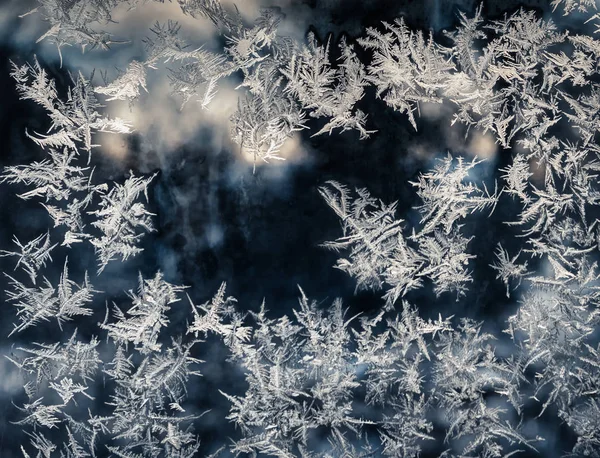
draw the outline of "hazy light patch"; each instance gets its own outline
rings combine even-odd
[[[264,166],[269,167],[275,165],[285,165],[285,158],[272,158],[264,159],[258,156],[255,156],[253,152],[250,150],[235,144],[234,146],[233,153],[238,160],[246,167],[251,167],[257,169]],[[280,156],[280,152],[276,153]]]
[[[86,77],[95,69],[107,70],[110,81],[117,76],[115,67],[124,69],[133,59],[143,60],[146,53],[143,38],[154,36],[150,29],[156,22],[165,23],[169,20],[178,22],[181,26],[179,34],[194,49],[203,46],[210,50],[217,47],[219,33],[210,20],[201,17],[195,18],[183,13],[177,2],[149,2],[132,9],[124,2],[111,11],[112,22],[107,23],[91,22],[91,30],[108,32],[116,42],[110,45],[110,50],[93,49],[83,51],[80,45],[62,47],[63,66],[76,71],[82,71]],[[18,17],[30,11],[38,4],[32,1],[12,0],[0,7],[0,40],[19,46],[36,46],[36,53],[48,60],[59,61],[59,53],[57,47],[46,39],[35,45],[36,40],[49,30],[49,24],[42,20],[41,14],[35,12],[20,18]]]
[[[260,12],[260,8],[264,6],[260,0],[245,0],[240,2],[239,0],[220,0],[219,3],[224,6],[225,10],[229,12],[233,12],[238,11],[244,20],[251,23],[259,16]]]
[[[190,142],[202,127],[211,128],[212,138],[222,137],[229,138],[230,118],[237,106],[238,94],[230,83],[225,82],[221,85],[215,98],[206,110],[201,108],[199,104],[189,101],[181,110],[180,103],[172,96],[167,76],[161,73],[149,86],[150,95],[145,94],[131,106],[126,101],[116,101],[108,104],[107,111],[112,116],[119,117],[131,123],[135,131],[141,134],[146,144],[141,146],[146,149],[152,149],[160,152],[171,151]],[[117,157],[121,151],[117,147],[114,152]],[[119,145],[112,144],[112,149]]]
[[[434,159],[438,156],[438,152],[433,148],[428,145],[422,144],[413,144],[408,147],[408,152],[410,157],[415,158],[422,161],[429,161]]]
[[[472,132],[471,138],[467,146],[466,152],[474,156],[476,156],[482,159],[492,159],[498,154],[498,146],[493,135],[489,132],[484,133],[478,130]]]
[[[546,169],[546,165],[540,162],[534,158],[530,158],[529,163],[530,173],[532,173],[530,179],[535,185],[539,186],[543,186],[545,182]]]
[[[278,26],[278,36],[288,36],[303,42],[309,27],[314,21],[314,11],[307,4],[301,4],[296,0],[277,0],[272,6],[281,11],[282,14],[281,21]],[[250,25],[259,17],[263,8],[270,6],[269,3],[265,4],[262,0],[220,0],[220,3],[224,6],[227,11],[234,11],[237,9],[246,23]]]
[[[10,361],[4,357],[0,359],[0,397],[5,397],[12,396],[23,390],[23,386],[25,382],[17,366],[16,366]],[[10,351],[8,348],[4,348],[2,354],[5,355],[10,355]]]
[[[309,155],[308,150],[304,148],[302,144],[300,135],[298,133],[294,133],[292,137],[287,140],[282,147],[279,153],[280,156],[290,163],[298,163],[305,162],[309,159]]]
[[[442,103],[422,102],[418,106],[418,114],[422,117],[429,120],[435,120],[439,119],[443,117],[450,117],[452,110],[449,106]]]
[[[468,136],[465,137],[465,127],[461,124],[451,124],[450,116],[447,119],[442,121],[442,126],[441,130],[438,134],[443,140],[443,148],[459,155],[467,155],[471,157],[477,157],[481,159],[492,160],[498,155],[499,148],[495,141],[494,135],[490,132],[484,132],[478,129],[470,129]],[[431,146],[423,145],[416,145],[411,150],[418,158],[423,159],[431,157],[432,153],[426,150]],[[440,105],[440,110],[437,111],[431,107],[435,104],[428,104],[428,117],[439,115],[440,119],[447,117],[447,113],[444,107]]]
[[[102,132],[97,135],[96,140],[101,146],[99,147],[99,151],[115,162],[122,163],[127,158],[129,151],[127,136],[128,135],[122,134],[104,133]]]
[[[529,166],[529,171],[532,175],[529,180],[536,186],[540,187],[544,187],[545,181],[546,165],[538,160],[538,159],[532,156],[528,158]],[[513,148],[514,154],[521,155],[526,157],[533,153],[529,149],[524,147],[520,142],[515,142]]]
[[[499,148],[492,133],[483,131],[475,128],[468,130],[468,135],[465,136],[466,128],[463,124],[457,123],[453,124],[452,119],[456,107],[447,102],[443,103],[420,102],[415,116],[433,122],[439,122],[441,127],[439,134],[445,144],[445,148],[458,153],[465,153],[472,157],[476,156],[482,159],[492,159],[498,154]],[[424,150],[423,146],[412,149],[419,158],[426,158],[432,156]]]
[[[131,123],[133,128],[142,137],[141,150],[152,150],[162,154],[176,149],[191,142],[201,129],[210,129],[212,138],[222,146],[230,150],[245,163],[254,166],[254,155],[241,153],[239,147],[230,138],[230,117],[237,110],[238,98],[244,95],[235,89],[233,82],[226,80],[220,81],[215,99],[204,110],[191,99],[181,110],[180,100],[170,92],[167,67],[161,64],[157,69],[148,69],[148,93],[143,93],[131,106],[128,102],[114,101],[106,103],[105,111],[109,116],[121,118]],[[158,19],[162,23],[172,19],[181,25],[180,35],[190,43],[190,49],[206,46],[210,51],[217,47],[219,32],[209,20],[201,17],[196,18],[183,14],[177,2],[151,2],[130,10],[126,4],[119,5],[112,13],[113,22],[107,24],[93,23],[91,28],[108,32],[118,41],[124,42],[112,44],[110,50],[89,50],[83,53],[80,46],[62,47],[63,66],[74,72],[81,71],[84,77],[89,77],[96,69],[95,84],[103,84],[99,70],[107,71],[107,80],[111,81],[118,76],[117,68],[124,69],[134,59],[143,61],[146,53],[142,39],[153,35],[150,29]],[[0,23],[12,21],[18,25],[17,34],[23,42],[30,44],[47,31],[48,24],[41,20],[41,14],[33,13],[15,22],[15,17],[31,10],[32,6],[14,0],[0,8]],[[292,0],[285,0],[276,6],[286,13],[289,8],[292,13],[282,15],[279,36],[290,36],[302,42],[308,28],[312,9],[306,5],[295,5]],[[127,138],[121,135],[99,133],[95,141],[103,146],[95,150],[116,162],[123,162],[130,153]],[[302,147],[299,135],[293,135],[283,146],[279,154],[286,161],[270,160],[266,163],[258,158],[256,166],[286,166],[308,161],[307,151]],[[226,10],[233,13],[237,8],[246,24],[252,24],[260,14],[261,6],[259,1],[253,0],[237,3],[232,0],[223,0],[223,4]],[[55,46],[46,41],[37,45],[38,53],[48,60],[58,60],[59,55]],[[103,101],[105,97],[98,95],[99,100]]]
[[[458,123],[452,124],[450,116],[444,123],[444,128],[442,132],[442,138],[446,145],[446,147],[452,151],[459,152],[464,152],[468,149],[467,143],[468,139],[463,125]]]
[[[149,29],[158,21],[163,23],[169,20],[176,21],[182,26],[179,34],[190,41],[195,40],[205,42],[211,40],[218,32],[211,21],[202,17],[195,18],[183,13],[177,2],[149,2],[130,10],[125,3],[114,9],[111,15],[115,22],[102,26],[102,29],[118,37],[122,37],[128,40],[132,40],[132,34],[139,39],[152,35]]]
[[[218,247],[222,244],[224,237],[224,232],[222,228],[219,224],[211,223],[206,226],[205,231],[205,236],[208,246],[212,248]]]
[[[26,14],[36,6],[36,3],[32,1],[14,0],[10,0],[0,5],[0,38],[3,42],[7,42],[19,46],[29,46],[47,31],[49,25],[42,21],[40,16],[36,14],[32,14],[19,18],[19,16]]]
[[[296,131],[291,137],[286,140],[280,149],[277,154],[281,159],[270,158],[265,161],[259,157],[255,158],[252,152],[246,151],[238,145],[235,145],[234,154],[246,166],[258,169],[262,167],[266,167],[287,168],[294,165],[305,164],[309,164],[312,160],[308,150],[302,145],[301,136]]]

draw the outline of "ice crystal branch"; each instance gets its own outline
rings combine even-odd
[[[437,295],[451,290],[460,295],[466,290],[465,284],[472,279],[465,267],[474,256],[466,252],[469,239],[460,234],[458,222],[469,214],[489,207],[494,208],[499,196],[498,191],[491,195],[485,186],[481,189],[472,183],[465,183],[469,170],[479,164],[476,159],[465,165],[460,157],[455,168],[449,155],[432,172],[422,174],[413,185],[418,188],[417,193],[424,203],[419,208],[422,215],[420,231],[407,238],[403,235],[402,220],[395,219],[396,203],[388,205],[371,197],[366,189],[357,190],[358,197],[353,200],[347,188],[336,182],[328,182],[329,187],[320,187],[320,193],[342,222],[343,236],[334,242],[327,242],[323,246],[338,251],[350,249],[349,259],[340,259],[335,266],[357,279],[357,288],[380,290],[386,284],[386,298],[389,307],[409,290],[421,287],[423,278],[428,277],[434,282]]]
[[[20,332],[29,327],[37,325],[41,321],[48,321],[54,317],[57,321],[60,328],[63,322],[72,320],[74,316],[86,316],[91,314],[92,310],[85,305],[90,302],[95,291],[90,284],[86,272],[84,282],[81,286],[68,278],[67,262],[65,261],[63,272],[56,287],[47,279],[43,277],[43,285],[30,287],[7,275],[10,281],[10,289],[6,290],[7,299],[12,302],[18,309],[17,315],[20,323],[16,325],[11,333]]]
[[[15,269],[21,266],[22,269],[27,272],[31,279],[32,283],[36,284],[36,278],[40,268],[45,267],[47,261],[52,262],[51,253],[52,249],[56,247],[56,244],[51,244],[49,231],[45,235],[42,234],[24,245],[20,242],[16,236],[13,238],[13,242],[19,247],[20,252],[13,252],[0,250],[0,257],[9,256],[16,256],[19,258],[16,264]]]
[[[142,354],[160,350],[161,345],[157,342],[161,328],[168,325],[166,314],[172,303],[179,301],[177,294],[183,288],[174,286],[164,281],[162,273],[158,272],[155,277],[149,280],[144,280],[140,274],[139,283],[139,289],[137,294],[129,293],[132,300],[132,307],[125,314],[119,309],[115,307],[115,316],[118,320],[114,323],[102,323],[100,327],[108,331],[108,335],[116,342],[125,344],[129,342],[133,343]]]
[[[140,63],[136,61],[132,61],[121,75],[106,86],[94,88],[95,92],[101,94],[108,96],[106,101],[119,100],[125,100],[132,101],[138,98],[140,94],[140,88],[147,92],[146,83],[146,71],[144,66]]]
[[[345,39],[341,39],[340,46],[341,54],[339,68],[335,69],[330,65],[329,50],[329,43],[323,47],[319,45],[311,32],[308,36],[308,46],[303,48],[302,52],[292,56],[286,69],[280,71],[288,80],[286,89],[293,97],[299,101],[304,109],[309,111],[309,115],[316,118],[323,117],[331,118],[327,124],[314,134],[331,133],[334,129],[339,128],[343,131],[354,129],[359,131],[361,139],[369,136],[370,132],[365,129],[366,114],[359,110],[354,111],[356,103],[362,99],[367,82],[363,64],[358,59],[351,45],[347,44]]]
[[[438,227],[446,233],[450,233],[458,221],[464,218],[469,214],[479,211],[489,207],[493,210],[498,200],[498,193],[490,194],[484,184],[482,190],[474,184],[465,182],[470,170],[482,161],[474,158],[470,163],[465,164],[462,158],[458,157],[456,167],[452,158],[449,154],[445,159],[439,161],[434,170],[420,175],[417,182],[412,183],[417,189],[418,195],[423,202],[419,209],[422,216],[420,223],[424,225],[421,234],[428,234]]]
[[[510,297],[509,287],[511,279],[515,279],[517,283],[515,287],[516,289],[521,283],[522,278],[528,274],[527,269],[527,260],[522,264],[518,263],[517,260],[521,254],[520,252],[511,258],[506,250],[499,244],[498,245],[496,252],[497,263],[493,264],[491,267],[498,272],[497,279],[500,279],[506,286],[506,291],[507,297]]]
[[[77,151],[79,146],[89,153],[93,147],[92,140],[92,133],[98,131],[121,133],[130,133],[130,127],[126,122],[118,118],[108,118],[101,115],[98,110],[102,107],[94,96],[94,90],[90,82],[80,73],[74,81],[74,85],[69,90],[66,101],[60,100],[54,80],[50,79],[36,60],[33,65],[16,66],[13,62],[11,75],[17,83],[17,88],[22,100],[31,100],[35,102],[46,110],[51,120],[51,126],[47,135],[37,134],[30,136],[39,146],[53,148],[66,148]]]
[[[358,386],[349,353],[350,335],[347,328],[350,321],[346,318],[340,301],[336,301],[327,314],[322,313],[302,292],[299,310],[294,312],[296,324],[286,317],[276,320],[268,319],[263,305],[259,313],[253,314],[256,324],[245,339],[241,339],[233,349],[233,358],[240,361],[247,370],[248,389],[244,396],[225,395],[232,404],[231,413],[228,418],[239,426],[245,437],[234,444],[233,451],[251,453],[255,452],[278,456],[293,456],[294,447],[306,448],[309,444],[310,431],[320,427],[330,428],[334,437],[343,438],[340,433],[346,430],[355,431],[366,422],[352,415],[352,391]],[[343,439],[344,444],[350,445]]]
[[[152,213],[148,212],[141,202],[136,202],[140,194],[144,194],[147,200],[147,188],[156,175],[147,178],[141,177],[135,177],[132,172],[130,177],[122,184],[116,183],[107,193],[102,195],[98,205],[100,209],[89,212],[98,218],[91,224],[102,231],[102,236],[91,240],[97,252],[99,266],[98,273],[102,272],[108,263],[118,257],[123,261],[143,250],[137,244],[144,234],[137,232],[138,227],[148,232],[154,231],[151,221]]]

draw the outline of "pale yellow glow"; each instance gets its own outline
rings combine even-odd
[[[123,162],[127,157],[129,152],[127,139],[127,135],[121,134],[103,133],[99,133],[95,141],[102,146],[99,149],[101,153],[106,154],[111,159],[118,162]]]
[[[496,156],[498,150],[498,146],[493,135],[489,132],[483,133],[479,131],[474,131],[471,136],[471,139],[466,150],[470,153],[482,159],[491,159]]]

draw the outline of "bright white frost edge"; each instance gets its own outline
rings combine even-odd
[[[340,41],[341,60],[331,64],[328,47],[309,36],[306,46],[277,35],[278,16],[267,8],[251,27],[214,0],[179,0],[185,14],[208,17],[227,39],[223,54],[187,48],[175,23],[156,24],[147,40],[147,60],[132,62],[119,78],[98,88],[80,74],[64,98],[39,64],[12,67],[21,99],[34,101],[46,110],[52,123],[49,133],[27,135],[49,154],[42,162],[5,168],[1,181],[28,185],[22,199],[41,199],[55,227],[65,226],[64,239],[57,242],[54,228],[27,243],[15,239],[15,251],[2,250],[1,255],[15,257],[22,272],[11,274],[7,297],[18,309],[12,334],[55,320],[58,324],[94,314],[88,306],[95,292],[86,273],[81,285],[70,279],[67,260],[58,286],[42,276],[56,244],[92,243],[98,256],[98,276],[110,261],[137,255],[143,232],[152,231],[152,215],[139,200],[153,179],[132,175],[122,183],[93,184],[89,162],[94,132],[130,132],[127,122],[103,116],[96,95],[134,103],[146,86],[146,71],[171,64],[172,89],[185,103],[196,100],[206,109],[215,96],[219,81],[235,72],[243,76],[243,97],[232,119],[232,138],[255,160],[280,159],[278,151],[293,132],[304,128],[307,116],[327,119],[317,134],[354,129],[367,138],[367,116],[354,107],[371,84],[388,105],[408,116],[415,129],[419,103],[449,103],[456,109],[453,120],[494,134],[500,146],[520,145],[520,151],[503,173],[503,187],[492,191],[468,176],[480,161],[447,157],[413,183],[421,200],[419,227],[409,227],[396,216],[395,202],[387,205],[360,188],[354,193],[338,182],[325,183],[319,191],[343,223],[341,237],[324,245],[341,253],[336,266],[356,279],[358,288],[382,290],[386,305],[376,317],[347,317],[339,299],[325,312],[302,293],[293,317],[270,318],[264,304],[259,313],[242,314],[222,287],[212,300],[200,306],[191,303],[188,331],[166,345],[164,334],[172,304],[181,300],[183,288],[167,283],[160,272],[150,279],[141,278],[127,311],[114,306],[99,326],[110,342],[78,340],[76,331],[69,339],[19,348],[9,358],[29,379],[24,387],[29,399],[17,424],[30,426],[30,442],[22,446],[24,457],[84,457],[109,454],[120,458],[196,456],[200,445],[191,427],[198,416],[186,413],[186,383],[202,364],[191,353],[207,334],[218,335],[229,350],[230,360],[244,367],[248,388],[243,397],[222,393],[231,403],[229,419],[239,427],[239,437],[219,451],[287,457],[417,456],[433,438],[433,421],[446,428],[444,457],[500,457],[536,447],[543,438],[533,436],[518,421],[525,403],[538,402],[541,416],[556,412],[578,437],[572,456],[600,456],[600,347],[592,347],[599,319],[598,226],[586,217],[600,197],[597,187],[600,90],[593,78],[598,72],[599,42],[588,36],[570,36],[523,9],[497,22],[460,15],[460,27],[447,34],[454,46],[445,48],[406,27],[402,20],[367,31],[357,44],[372,54],[365,66],[347,41]],[[498,246],[494,268],[508,295],[517,288],[521,297],[519,308],[506,324],[513,345],[510,357],[496,356],[492,337],[473,320],[443,317],[427,322],[401,297],[431,281],[436,294],[465,294],[471,282],[469,240],[461,231],[462,223],[473,212],[492,211],[499,199],[518,198],[523,210],[508,223],[522,228],[523,250],[513,254]],[[42,38],[59,46],[108,47],[114,39],[91,28],[92,22],[107,22],[118,0],[71,3],[43,0],[35,11],[51,24]],[[84,407],[99,373],[112,383],[111,414],[101,417]],[[579,138],[576,142],[564,143],[551,134],[560,121],[571,123]],[[552,1],[552,7],[591,14],[594,1]],[[526,261],[536,256],[549,266],[542,272],[530,272]],[[360,415],[363,403],[376,407],[374,419]],[[377,428],[380,437],[365,434],[365,424]],[[574,86],[581,94],[568,95]]]

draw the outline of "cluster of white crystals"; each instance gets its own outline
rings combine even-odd
[[[98,87],[79,73],[64,98],[39,63],[12,67],[20,98],[34,102],[46,110],[50,123],[49,132],[27,134],[47,155],[41,162],[5,167],[0,181],[26,187],[19,198],[40,200],[54,228],[28,242],[14,238],[14,251],[0,250],[0,256],[17,260],[4,297],[17,311],[11,336],[37,326],[83,320],[97,312],[90,306],[97,295],[86,272],[80,284],[68,278],[67,261],[56,286],[45,275],[57,247],[89,242],[96,251],[99,277],[110,263],[140,254],[142,234],[153,231],[152,214],[141,201],[155,176],[131,176],[115,184],[94,183],[90,162],[96,132],[128,133],[132,127],[121,120],[106,117],[96,96],[133,103],[148,92],[147,72],[168,64],[175,96],[209,110],[220,81],[235,74],[241,80],[239,109],[232,115],[232,138],[255,160],[280,159],[280,149],[295,131],[308,128],[308,118],[324,118],[317,134],[355,130],[362,139],[372,134],[365,113],[356,107],[370,86],[387,105],[405,115],[416,130],[421,103],[445,103],[454,108],[453,121],[494,135],[498,144],[515,154],[493,190],[471,176],[483,160],[446,157],[414,180],[420,220],[412,226],[397,217],[397,203],[384,203],[364,189],[353,190],[333,180],[318,189],[342,223],[340,237],[323,245],[341,254],[335,266],[355,279],[357,289],[382,291],[385,305],[375,316],[348,316],[339,298],[326,311],[300,291],[299,305],[292,316],[271,317],[264,304],[258,312],[243,313],[222,286],[212,300],[200,306],[181,303],[183,287],[168,283],[161,272],[140,280],[126,305],[112,307],[97,328],[103,338],[80,339],[75,331],[68,339],[17,347],[9,358],[28,380],[24,387],[28,398],[18,424],[28,427],[30,442],[21,446],[24,458],[190,458],[199,456],[200,443],[192,427],[198,416],[185,412],[188,378],[200,375],[196,348],[210,335],[228,348],[231,362],[244,369],[247,390],[242,394],[221,393],[232,404],[228,418],[240,433],[214,455],[296,457],[416,457],[442,436],[445,457],[507,457],[526,449],[535,452],[542,438],[521,427],[524,405],[538,404],[539,415],[557,414],[578,438],[569,456],[600,457],[600,272],[597,265],[600,230],[594,215],[599,203],[600,39],[564,32],[531,11],[522,10],[490,22],[478,11],[470,18],[461,13],[457,29],[446,33],[449,48],[409,28],[401,18],[369,30],[354,45],[340,39],[339,61],[330,61],[330,46],[309,34],[305,44],[277,34],[280,18],[275,9],[264,9],[253,25],[215,0],[177,0],[186,15],[210,19],[224,37],[223,53],[191,48],[179,35],[180,26],[175,22],[156,23],[146,41],[146,58],[131,62],[117,78]],[[483,331],[483,323],[451,316],[425,320],[405,296],[411,291],[431,287],[437,296],[466,296],[473,281],[466,221],[475,213],[492,212],[501,199],[514,199],[522,208],[507,223],[521,230],[521,250],[511,253],[499,244],[492,267],[508,296],[518,291],[519,305],[502,330],[511,337],[511,355],[493,347],[499,337]],[[106,48],[119,41],[95,27],[111,21],[111,12],[123,2],[134,8],[144,0],[38,0],[37,13],[50,24],[42,38],[62,47]],[[591,15],[596,3],[588,0],[552,0],[554,9]],[[178,333],[169,327],[172,308],[188,310],[188,328]],[[92,395],[96,381],[102,379],[110,398],[99,414]],[[568,141],[555,136],[560,123],[572,127],[574,137]],[[534,258],[547,267],[533,270]]]

